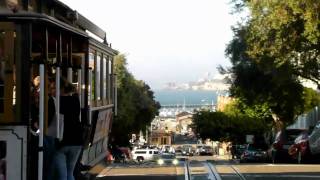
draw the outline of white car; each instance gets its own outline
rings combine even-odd
[[[174,154],[161,154],[159,157],[159,159],[157,161],[158,164],[162,166],[163,165],[175,165],[175,166],[179,164],[179,161]]]
[[[132,157],[133,159],[139,161],[137,162],[147,161],[156,160],[159,156],[159,151],[156,149],[137,149],[133,151],[132,152]]]

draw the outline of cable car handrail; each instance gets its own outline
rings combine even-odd
[[[109,104],[109,105],[94,107],[93,107],[88,108],[92,111],[100,110],[105,109],[111,108],[114,107],[114,104]]]

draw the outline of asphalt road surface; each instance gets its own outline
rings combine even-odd
[[[96,178],[98,180],[290,180],[320,180],[320,164],[275,164],[253,163],[240,164],[236,161],[222,160],[207,156],[203,156],[199,157],[195,156],[191,158],[187,162],[181,161],[178,166],[167,165],[165,166],[160,166],[153,162],[148,162],[141,164],[115,164],[102,168],[99,174]]]
[[[156,176],[157,175],[149,176],[151,175],[146,175],[144,176],[112,176],[102,177],[98,179],[101,180],[177,180],[177,177],[175,176],[160,175]]]

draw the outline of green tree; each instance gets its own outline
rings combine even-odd
[[[235,6],[239,9],[245,7],[249,11],[250,15],[246,23],[248,28],[246,41],[248,46],[247,51],[249,56],[256,61],[259,65],[266,66],[270,63],[273,65],[280,66],[284,64],[289,64],[294,75],[311,80],[319,86],[320,80],[320,11],[320,1],[316,0],[288,0],[284,1],[278,0],[239,0],[234,0]]]
[[[148,126],[152,120],[158,113],[160,106],[158,102],[154,100],[154,95],[151,89],[147,84],[140,80],[136,80],[132,74],[127,70],[126,66],[127,64],[125,55],[121,54],[116,56],[114,61],[115,67],[115,72],[117,75],[118,102],[118,114],[115,119],[113,123],[112,132],[112,136],[116,144],[123,145],[128,145],[132,133],[139,133],[140,130],[145,130],[147,124]]]
[[[232,63],[232,67],[226,71],[233,74],[231,92],[232,96],[239,98],[244,104],[254,110],[254,107],[264,107],[263,109],[268,110],[272,115],[278,128],[282,128],[294,122],[297,116],[311,109],[306,100],[306,96],[315,98],[317,96],[309,96],[312,91],[302,87],[297,71],[297,67],[289,61],[279,61],[282,57],[276,53],[266,53],[263,48],[259,50],[255,49],[261,45],[262,34],[252,27],[258,27],[260,23],[256,23],[254,17],[250,17],[244,24],[239,24],[238,27],[233,28],[234,33],[234,37],[227,47],[226,53]],[[252,4],[257,5],[269,4],[265,0],[260,3],[256,1],[245,1],[250,9]],[[261,22],[260,31],[267,31],[268,27]],[[271,43],[266,49],[276,44]],[[270,11],[271,9],[262,9],[264,11]],[[315,104],[316,99],[311,101]],[[267,1],[270,2],[279,2],[277,1]],[[277,49],[280,47],[275,47],[273,48]],[[243,7],[243,4],[238,7]],[[282,35],[286,36],[284,32]]]
[[[247,134],[260,135],[267,131],[270,127],[266,121],[262,119],[255,117],[250,117],[242,112],[235,108],[238,105],[232,104],[227,112],[220,112],[200,111],[195,113],[193,119],[194,119],[193,126],[196,130],[200,137],[204,139],[209,138],[213,140],[220,141],[232,141],[236,143],[245,143],[245,137]]]

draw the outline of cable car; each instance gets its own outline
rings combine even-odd
[[[94,165],[105,157],[108,143],[108,136],[111,129],[112,120],[116,112],[116,76],[114,72],[114,57],[118,52],[107,42],[106,33],[91,21],[61,2],[54,0],[41,1],[37,0],[6,0],[0,2],[0,179],[11,180],[29,180],[42,179],[43,157],[43,141],[44,135],[48,130],[48,108],[49,78],[54,79],[56,84],[56,97],[60,96],[60,77],[65,78],[76,87],[77,95],[80,99],[81,113],[80,117],[81,123],[85,129],[85,140],[81,163],[88,165]],[[37,98],[34,94],[35,90],[34,79],[38,80]],[[36,132],[32,127],[36,118],[39,127]],[[59,112],[59,98],[54,106]],[[37,143],[34,143],[34,139],[38,139]],[[35,160],[38,165],[34,166]]]

